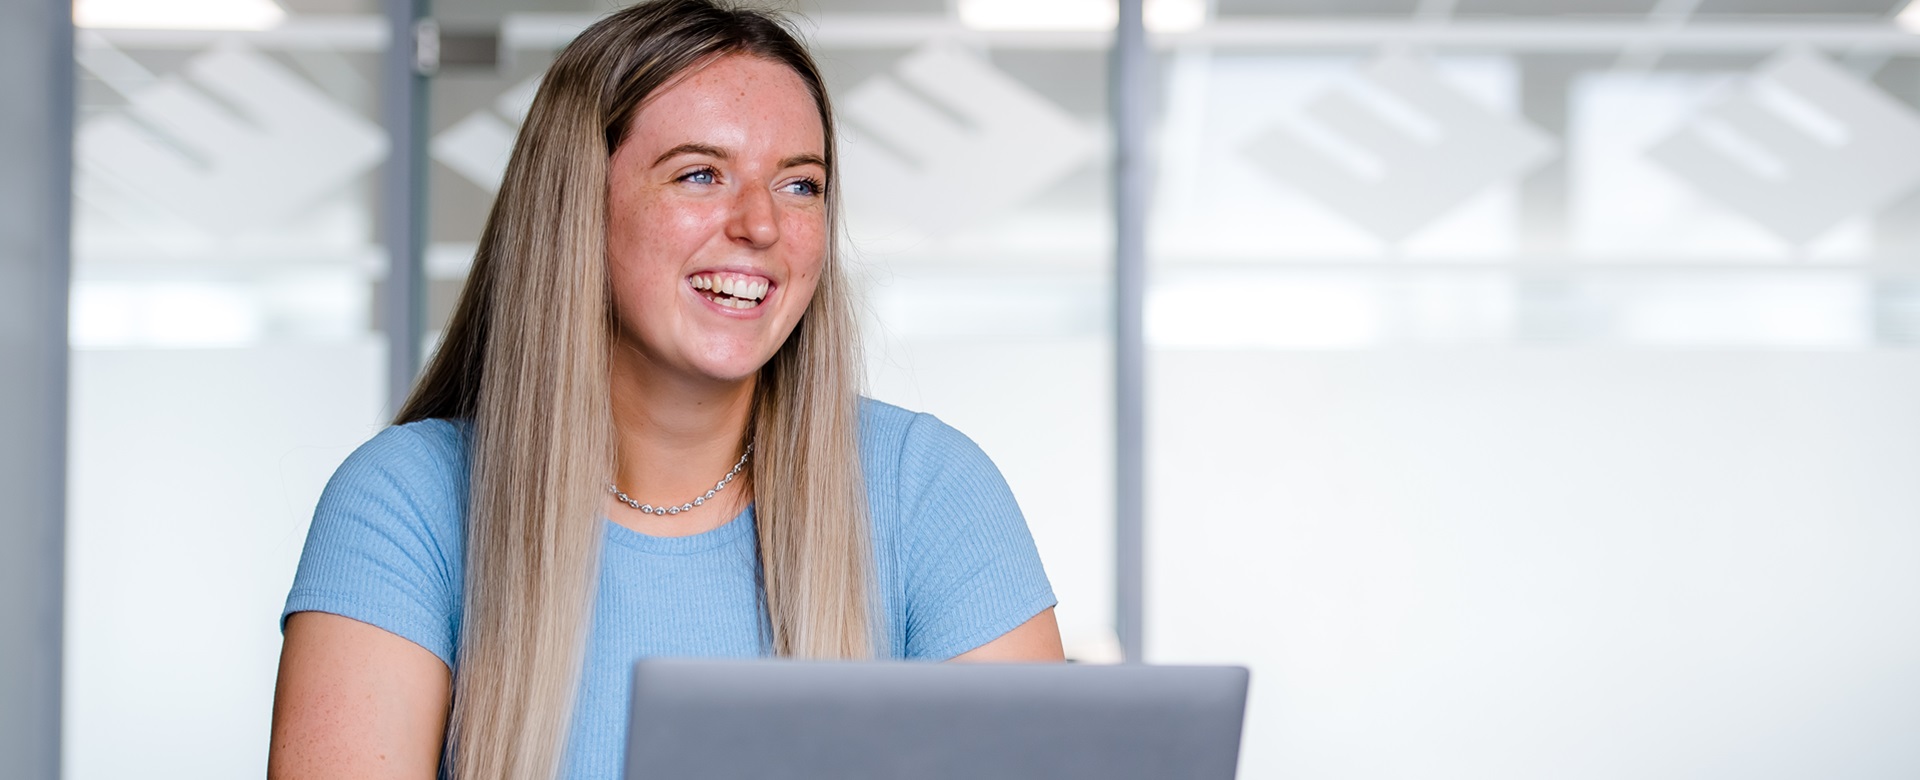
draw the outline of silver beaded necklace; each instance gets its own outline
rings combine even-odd
[[[753,450],[753,443],[749,442],[743,454],[730,471],[702,496],[677,506],[665,506],[657,507],[637,501],[611,483],[607,483],[607,489],[621,502],[641,512],[661,516],[676,515],[682,512],[688,512],[712,499],[729,485],[744,468]]]

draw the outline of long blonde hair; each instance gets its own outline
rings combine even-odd
[[[751,426],[757,443],[751,472],[770,651],[781,656],[857,659],[873,655],[878,617],[872,612],[867,507],[857,445],[859,356],[847,281],[837,259],[838,206],[834,125],[823,80],[807,51],[782,20],[763,12],[722,7],[703,0],[654,0],[613,13],[582,32],[553,62],[525,121],[477,249],[475,263],[438,349],[395,423],[438,417],[470,419],[473,431],[463,615],[445,757],[454,778],[548,778],[557,773],[571,717],[598,580],[603,488],[613,466],[609,377],[614,328],[606,265],[607,162],[645,99],[678,75],[724,54],[746,54],[790,66],[812,91],[825,129],[829,242],[821,277],[806,315],[757,378]]]

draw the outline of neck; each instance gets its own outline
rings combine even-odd
[[[614,485],[636,500],[656,505],[678,505],[704,493],[734,466],[751,436],[747,430],[756,382],[753,377],[731,382],[691,379],[654,368],[639,355],[629,352],[612,363],[611,401],[616,449]],[[752,463],[720,496],[691,512],[672,517],[650,517],[617,502],[609,502],[609,517],[637,530],[658,535],[694,534],[723,524],[747,504]]]

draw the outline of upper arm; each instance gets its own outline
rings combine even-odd
[[[1048,608],[1016,628],[985,644],[956,656],[949,660],[961,662],[1040,662],[1065,660],[1063,646],[1053,609]]]
[[[268,775],[281,780],[316,778],[411,778],[429,780],[437,775],[450,701],[450,673],[444,662],[418,644],[357,620],[320,612],[301,612],[288,616],[274,702]]]

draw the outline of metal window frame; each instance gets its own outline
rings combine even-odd
[[[1125,662],[1144,662],[1145,376],[1144,304],[1146,289],[1146,251],[1145,228],[1150,187],[1151,57],[1145,31],[1142,0],[1121,0],[1111,55],[1110,91],[1115,143],[1114,167],[1114,272],[1115,524],[1115,630]]]
[[[423,361],[425,290],[424,254],[427,240],[426,175],[428,121],[428,81],[437,63],[438,30],[429,16],[428,0],[386,0],[384,6],[388,47],[382,64],[381,104],[390,150],[381,175],[383,242],[387,257],[387,272],[378,305],[387,345],[387,413],[396,415],[406,400]]]
[[[61,772],[68,391],[68,300],[71,276],[71,213],[76,86],[73,24],[68,0],[12,3],[0,11],[0,22],[9,26],[4,54],[7,84],[20,101],[4,129],[9,145],[0,154],[11,163],[4,188],[10,211],[3,243],[10,255],[0,258],[6,276],[24,283],[0,285],[0,299],[11,316],[0,316],[0,360],[8,365],[0,391],[7,398],[0,412],[0,463],[0,491],[8,496],[9,510],[0,514],[0,651],[0,756],[7,756],[9,777],[57,779]]]

